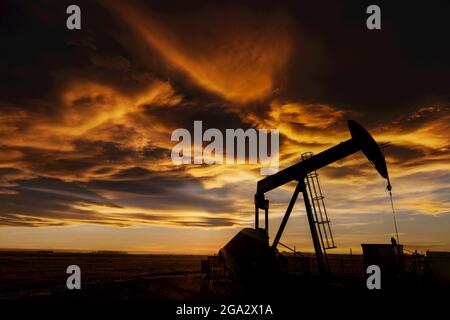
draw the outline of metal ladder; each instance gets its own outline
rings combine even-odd
[[[313,209],[316,229],[320,240],[326,263],[328,264],[326,253],[326,250],[336,248],[331,228],[324,201],[324,198],[319,182],[318,172],[314,171],[307,175],[305,182],[310,199],[311,205]],[[301,155],[302,160],[310,158],[314,154],[311,152],[306,152]]]

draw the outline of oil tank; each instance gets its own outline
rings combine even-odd
[[[382,278],[389,279],[397,279],[403,274],[404,270],[404,265],[403,246],[396,244],[361,244],[363,252],[364,266],[365,270],[370,265],[377,265],[380,267],[381,273]]]

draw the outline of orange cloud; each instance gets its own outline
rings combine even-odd
[[[166,61],[189,75],[196,84],[231,101],[241,103],[264,98],[270,94],[274,88],[274,78],[281,72],[289,57],[291,42],[286,17],[280,14],[273,13],[269,16],[262,16],[244,9],[233,11],[225,10],[221,11],[204,9],[184,16],[185,24],[181,23],[176,17],[167,17],[155,14],[146,14],[136,6],[132,6],[123,2],[108,2],[107,6],[124,19],[133,30],[138,33],[147,44],[156,49],[165,57]],[[190,36],[187,42],[185,36]]]

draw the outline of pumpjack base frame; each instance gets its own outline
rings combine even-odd
[[[319,272],[322,276],[326,274],[327,270],[324,258],[325,253],[323,252],[316,229],[314,217],[307,191],[306,185],[303,178],[298,180],[296,187],[287,208],[282,221],[272,244],[272,249],[276,249],[286,226],[299,194],[301,192],[303,197],[312,239],[315,251]],[[263,209],[265,212],[265,226],[266,232],[268,235],[268,229],[269,225],[268,220],[269,200],[265,199],[263,195],[255,195],[255,229],[259,228],[259,209]]]

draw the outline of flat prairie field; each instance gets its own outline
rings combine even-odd
[[[170,299],[183,300],[200,299],[201,286],[205,283],[204,276],[200,273],[201,261],[206,256],[190,255],[159,255],[115,253],[70,253],[46,251],[42,252],[20,251],[0,251],[0,299],[147,299],[166,300]],[[78,265],[81,270],[81,290],[68,290],[66,284],[67,279],[70,275],[65,272],[70,265]]]

